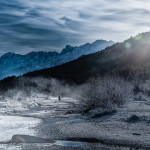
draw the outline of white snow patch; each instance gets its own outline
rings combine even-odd
[[[1,142],[10,140],[11,139],[13,135],[18,134],[32,135],[32,136],[36,135],[36,132],[31,128],[33,128],[38,124],[42,121],[41,120],[36,118],[29,117],[13,116],[9,116],[5,115],[7,116],[0,116],[0,140]]]

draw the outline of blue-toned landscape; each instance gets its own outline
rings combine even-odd
[[[0,3],[0,150],[127,150],[134,149],[143,150],[150,149],[150,19],[150,2],[147,0],[92,0],[60,0],[1,0]]]

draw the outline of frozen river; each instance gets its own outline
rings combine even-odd
[[[78,105],[78,101],[70,98],[64,98],[60,101],[58,101],[58,98],[48,97],[42,95],[38,95],[26,100],[22,101],[11,100],[9,99],[0,102],[0,150],[79,150],[86,149],[84,150],[103,149],[119,149],[126,150],[132,147],[137,147],[142,143],[146,147],[150,147],[148,142],[150,134],[146,131],[149,131],[149,124],[145,121],[149,121],[149,106],[143,102],[132,102],[128,107],[128,105],[121,109],[118,109],[118,112],[111,115],[106,116],[93,119],[89,115],[85,115],[70,113],[75,109],[74,104]],[[141,108],[145,108],[145,113],[141,113],[148,118],[148,119],[141,122],[135,123],[129,123],[126,121],[129,117],[133,115],[133,112],[138,115],[141,110]],[[123,142],[127,140],[132,141],[131,146]],[[16,143],[16,139],[20,139]],[[137,140],[140,142],[138,146]],[[138,131],[141,131],[140,135]],[[111,145],[113,141],[114,145]],[[135,110],[133,109],[137,106]]]
[[[36,136],[36,133],[34,129],[33,128],[38,125],[41,121],[40,119],[30,117],[16,116],[0,115],[0,142],[5,142],[10,141],[13,136],[14,135],[19,134],[23,135],[27,135]],[[7,144],[0,144],[0,150],[10,150],[21,150],[21,146],[17,145]]]
[[[4,142],[9,141],[12,137],[12,136],[16,134],[29,135],[35,136],[36,134],[36,133],[33,129],[36,125],[40,123],[42,121],[39,119],[30,117],[14,116],[9,116],[5,115],[7,116],[0,116],[0,142]]]

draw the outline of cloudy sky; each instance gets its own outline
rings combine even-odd
[[[14,52],[23,54],[32,51],[55,51],[53,50],[60,51],[67,44],[73,45],[78,45],[89,42],[92,42],[98,39],[101,39],[117,41],[122,41],[127,38],[140,32],[149,31],[150,27],[150,0],[0,0],[0,54],[7,52]]]

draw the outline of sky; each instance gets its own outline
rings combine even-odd
[[[150,27],[150,0],[0,0],[0,55],[9,52],[13,52],[23,54],[33,51],[55,51],[60,52],[66,45],[70,45],[74,46],[93,42],[98,39],[111,40],[116,42],[118,41],[122,41],[141,32],[149,31]]]

